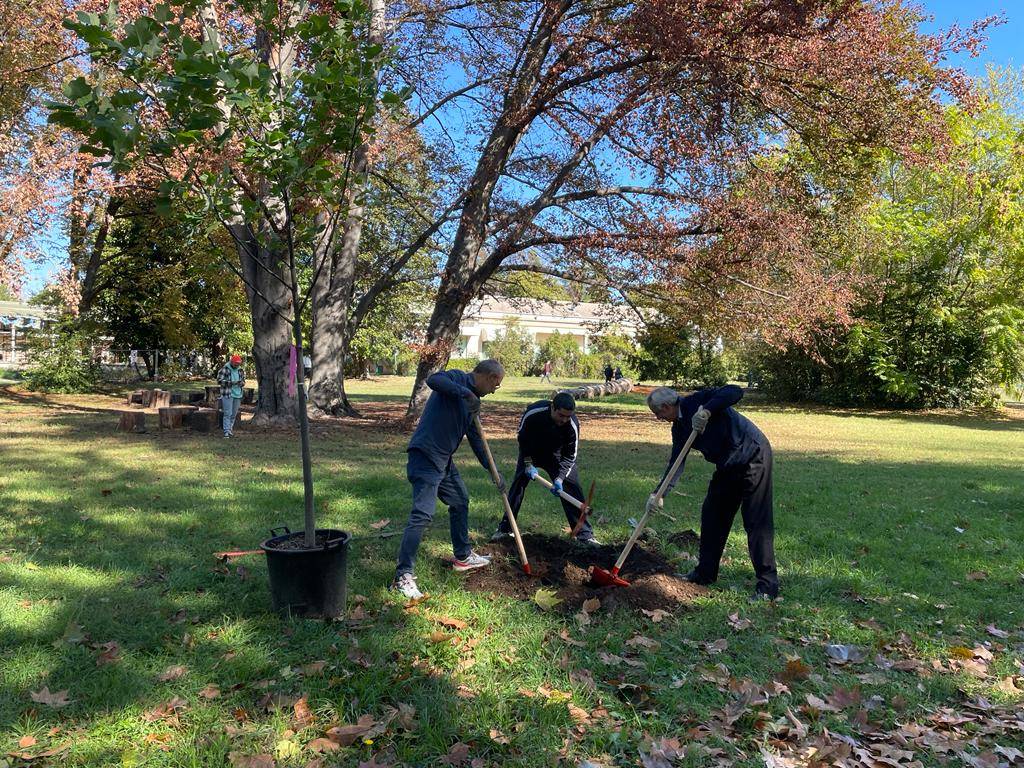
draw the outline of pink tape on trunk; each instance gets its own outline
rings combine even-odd
[[[288,394],[292,397],[296,396],[297,392],[296,379],[297,381],[297,350],[294,344],[290,346],[289,361],[289,373]]]

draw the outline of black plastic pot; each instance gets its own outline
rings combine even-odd
[[[284,614],[336,618],[344,616],[347,596],[347,559],[351,536],[348,532],[331,529],[316,529],[318,541],[326,534],[326,542],[314,549],[281,547],[304,538],[304,532],[291,533],[287,527],[271,529],[272,537],[261,544],[261,549],[266,552],[273,608]],[[273,535],[282,530],[283,534]]]

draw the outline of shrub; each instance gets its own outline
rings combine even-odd
[[[582,353],[576,340],[572,335],[560,333],[556,331],[542,343],[536,357],[539,365],[543,365],[544,361],[551,360],[554,375],[561,377],[573,377],[580,376],[580,360]]]
[[[508,319],[502,333],[494,340],[483,343],[487,356],[500,362],[504,367],[507,375],[514,376],[521,376],[527,374],[532,365],[534,356],[534,348],[533,341],[529,334],[519,329],[515,319]]]
[[[715,341],[704,338],[699,334],[683,326],[665,324],[648,326],[639,339],[640,349],[630,360],[641,380],[667,380],[687,389],[722,385],[729,381],[722,355]]]
[[[473,358],[451,358],[446,365],[446,369],[456,369],[466,371],[472,371],[475,366],[480,362],[479,359]]]
[[[98,367],[90,356],[91,342],[85,334],[77,330],[58,330],[51,338],[40,334],[33,337],[30,349],[30,367],[23,373],[27,386],[34,391],[64,393],[84,393],[94,389],[99,377]]]

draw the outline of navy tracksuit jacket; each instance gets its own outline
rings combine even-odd
[[[528,406],[521,418],[517,436],[519,452],[515,474],[509,486],[508,497],[513,514],[517,516],[530,481],[525,471],[526,459],[529,458],[534,466],[545,471],[553,482],[557,478],[563,478],[563,491],[582,502],[585,496],[578,480],[577,460],[579,445],[579,422],[575,412],[565,427],[559,427],[551,417],[551,400],[540,400]],[[559,498],[571,529],[575,526],[580,514],[579,510],[564,499]],[[576,536],[581,539],[593,538],[593,532],[588,520]],[[499,531],[509,532],[511,527],[504,516],[498,526]]]
[[[449,507],[450,533],[455,557],[461,561],[471,553],[468,531],[468,492],[452,459],[464,436],[469,438],[470,445],[481,464],[489,471],[489,466],[481,437],[468,407],[467,394],[474,393],[472,374],[457,370],[449,370],[434,374],[425,382],[433,391],[426,404],[421,418],[408,446],[407,477],[413,490],[413,505],[399,550],[396,577],[413,571],[416,555],[425,529],[432,520],[438,498]]]
[[[774,530],[772,504],[772,450],[768,439],[751,421],[732,408],[743,396],[742,390],[734,385],[700,390],[677,401],[677,416],[672,425],[672,451],[664,479],[692,431],[692,418],[700,406],[711,412],[711,417],[703,433],[696,438],[692,447],[716,466],[702,507],[700,549],[696,575],[701,582],[711,583],[717,579],[721,557],[737,510],[741,508],[750,556],[757,579],[757,590],[773,597],[778,595],[779,583],[774,553]],[[681,468],[669,482],[668,490],[674,487],[682,472]]]

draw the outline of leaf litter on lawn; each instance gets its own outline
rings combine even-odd
[[[595,587],[590,584],[589,566],[593,565],[608,569],[613,566],[622,549],[619,544],[593,547],[578,546],[567,539],[538,534],[526,534],[523,538],[535,578],[523,574],[511,543],[490,544],[487,548],[494,558],[490,567],[468,572],[463,581],[466,590],[502,595],[526,601],[534,601],[539,589],[554,593],[559,600],[558,609],[570,613],[580,612],[587,617],[598,605],[603,611],[618,607],[646,609],[650,611],[669,611],[685,607],[708,591],[705,587],[689,583],[676,573],[676,566],[660,553],[637,544],[625,564],[621,575],[630,582],[630,587]]]

